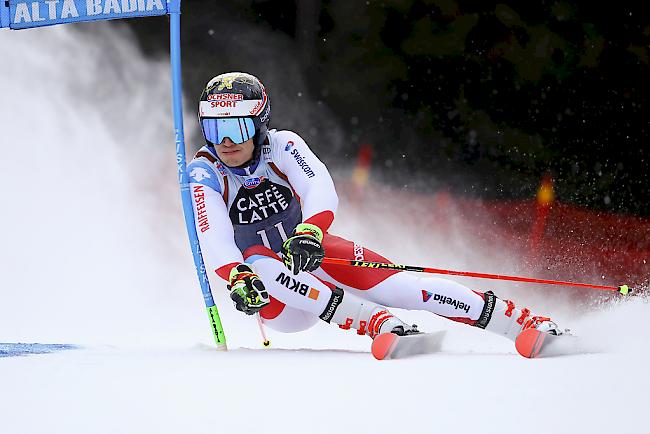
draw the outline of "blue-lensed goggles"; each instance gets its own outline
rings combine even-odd
[[[227,137],[236,144],[242,143],[254,137],[255,133],[254,121],[250,118],[238,117],[236,118],[205,118],[201,120],[201,123],[204,136],[207,141],[215,145],[219,145]]]

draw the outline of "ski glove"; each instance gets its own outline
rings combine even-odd
[[[313,271],[320,267],[325,254],[324,250],[321,243],[323,238],[323,231],[317,226],[306,223],[301,223],[296,226],[292,237],[288,238],[283,244],[282,249],[283,257],[285,266],[296,275],[301,271]]]
[[[230,296],[235,305],[236,309],[248,315],[252,315],[258,312],[270,302],[268,293],[259,277],[248,264],[241,263],[231,269],[227,288],[231,292]]]

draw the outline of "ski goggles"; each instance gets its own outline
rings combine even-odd
[[[240,117],[234,118],[205,118],[201,120],[202,131],[206,140],[215,145],[219,145],[227,137],[236,144],[240,144],[254,137],[255,133],[254,121],[250,118]]]

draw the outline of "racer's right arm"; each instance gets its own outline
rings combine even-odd
[[[225,281],[229,281],[231,268],[245,261],[235,242],[233,227],[228,215],[227,208],[221,193],[221,187],[217,178],[218,174],[213,171],[209,164],[199,160],[194,160],[187,168],[191,180],[190,187],[194,212],[195,224],[204,261],[208,274],[214,272]]]

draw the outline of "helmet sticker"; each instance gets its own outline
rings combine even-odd
[[[261,104],[262,100],[253,100],[231,101],[216,100],[214,101],[201,101],[199,104],[199,115],[202,117],[225,117],[229,116],[240,117],[246,117],[251,115],[256,105]]]
[[[242,75],[239,73],[226,73],[214,77],[210,80],[206,86],[206,91],[210,91],[215,90],[220,91],[226,89],[233,89],[233,84],[237,78],[241,79]]]
[[[239,94],[229,93],[226,93],[222,94],[210,94],[207,96],[207,100],[210,101],[216,100],[233,101],[239,101],[244,99],[243,95]]]
[[[268,122],[270,113],[270,103],[268,104],[266,104],[266,108],[265,108],[263,113],[260,117],[260,122],[264,123]]]
[[[261,111],[265,105],[268,106],[267,101],[268,100],[267,95],[264,89],[262,87],[262,93],[263,99],[258,101],[257,103],[250,112],[250,114],[255,116],[259,115]]]

